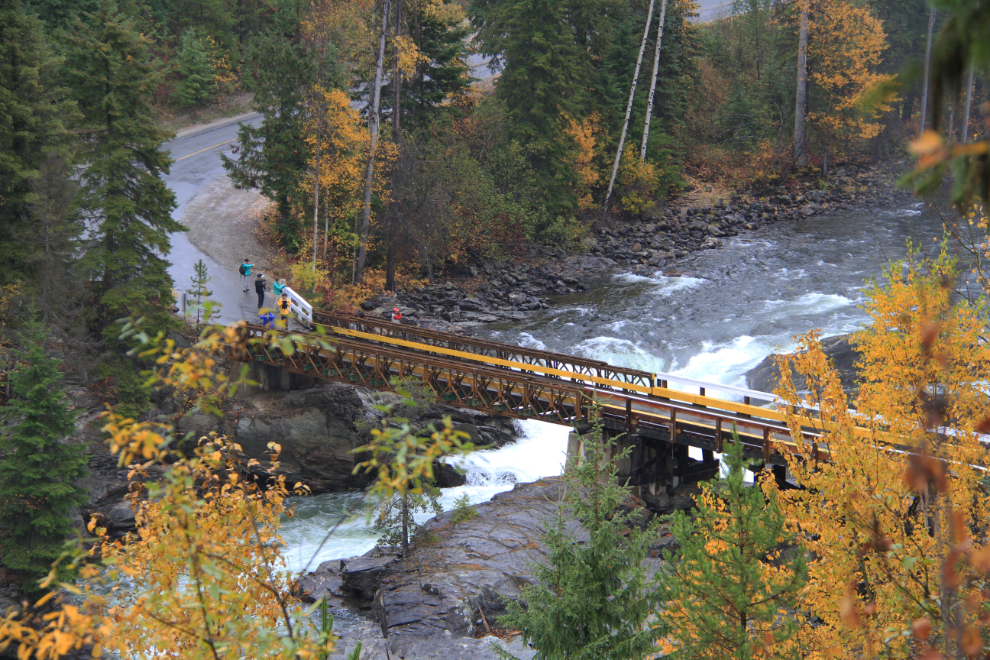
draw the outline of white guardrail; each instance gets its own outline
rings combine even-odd
[[[282,288],[282,292],[288,295],[290,302],[290,312],[294,313],[297,319],[304,323],[308,327],[312,327],[313,323],[313,306],[288,286]]]

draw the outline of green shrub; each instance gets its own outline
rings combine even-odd
[[[451,522],[455,525],[474,518],[479,515],[475,506],[471,504],[468,494],[464,494],[455,500],[455,508],[451,515]]]

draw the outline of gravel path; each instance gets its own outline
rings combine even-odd
[[[189,229],[188,238],[194,246],[208,255],[222,267],[236,270],[242,259],[247,257],[264,272],[268,269],[270,261],[255,234],[267,201],[257,190],[236,190],[225,175],[215,177],[191,199],[186,208],[182,220]]]

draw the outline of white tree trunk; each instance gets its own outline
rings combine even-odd
[[[928,101],[930,61],[933,31],[935,19],[935,9],[933,5],[930,11],[929,22],[928,26],[926,52],[924,66],[923,91],[921,105],[921,111],[919,133],[919,137],[926,129]]]
[[[319,200],[321,164],[320,159],[322,135],[321,136],[322,118],[322,109],[318,106],[316,111],[321,113],[317,120],[315,163],[316,167],[314,182],[314,205],[313,228],[313,256],[312,271],[316,270],[318,242],[318,222]]]
[[[398,44],[397,38],[400,34],[401,22],[402,0],[396,0],[396,16],[394,29],[395,55],[395,61],[393,77],[394,94],[393,103],[393,139],[398,143],[400,128],[401,102],[401,72],[400,68]]]
[[[356,267],[353,278],[356,283],[362,283],[367,254],[367,244],[370,227],[370,211],[374,173],[374,161],[378,139],[380,119],[380,105],[384,58],[387,29],[390,7],[390,0],[385,0],[382,15],[382,22],[373,88],[372,102],[369,113],[370,145],[365,177],[364,200],[361,229],[361,235]]]
[[[970,118],[972,99],[972,95],[974,83],[974,72],[975,66],[971,64],[967,83],[966,96],[963,119],[961,134],[961,142],[964,143],[968,140],[968,133]]]
[[[797,63],[797,81],[795,115],[794,144],[794,152],[796,164],[800,167],[806,167],[808,162],[806,143],[807,145],[805,122],[805,117],[807,101],[807,85],[808,77],[807,64],[809,9],[808,4],[810,0],[802,0],[799,36],[799,45]]]
[[[650,0],[647,19],[643,37],[636,64],[622,130],[609,185],[603,207],[604,210],[607,211],[620,162],[625,139],[627,132],[636,88],[644,51],[652,19],[652,13],[654,5],[654,0]]]
[[[648,144],[651,120],[658,73],[659,60],[661,49],[667,0],[662,0],[661,10],[656,39],[655,56],[653,66],[653,72],[649,94],[643,135],[641,147],[640,160],[642,164],[645,160]]]

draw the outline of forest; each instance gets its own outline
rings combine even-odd
[[[485,264],[531,258],[544,248],[580,254],[598,229],[647,220],[699,190],[760,201],[802,185],[829,192],[840,169],[890,167],[921,200],[944,200],[946,236],[933,256],[914,246],[864,290],[870,324],[855,335],[863,383],[852,401],[812,331],[800,340],[800,352],[780,362],[779,406],[795,438],[809,422],[796,411],[814,409],[828,461],[799,443],[792,469],[801,488],[782,489],[740,453],[726,452],[726,477],[703,485],[691,513],[644,522],[622,507],[629,493],[617,481],[616,459],[595,442],[585,462],[568,469],[568,506],[588,538],[547,527],[548,560],[498,622],[546,658],[983,658],[990,648],[990,493],[986,433],[990,433],[986,205],[990,198],[990,6],[980,0],[736,0],[703,17],[689,0],[7,0],[0,5],[0,571],[22,600],[0,615],[0,657],[331,658],[338,641],[332,615],[304,601],[281,553],[280,528],[309,488],[278,475],[280,445],[270,441],[267,473],[222,433],[196,440],[179,429],[185,415],[223,415],[233,397],[254,384],[229,358],[254,355],[260,342],[291,355],[299,337],[247,338],[235,325],[189,324],[174,313],[180,288],[167,271],[174,236],[184,231],[175,194],[163,180],[175,162],[165,146],[181,127],[250,110],[260,121],[244,124],[222,163],[235,188],[258,190],[267,202],[257,232],[293,285],[324,311],[354,312],[370,296],[425,286]],[[423,505],[439,457],[467,455],[477,449],[449,420],[419,430],[387,406],[357,464],[375,498]],[[85,426],[97,427],[118,471],[126,471],[137,531],[112,538],[98,518],[77,524],[92,449],[68,440]],[[86,383],[107,410],[84,424],[67,403],[67,389]],[[662,524],[679,540],[662,572],[648,575],[642,567]],[[176,401],[175,415],[152,416],[153,401]],[[207,298],[205,265],[196,287]]]

